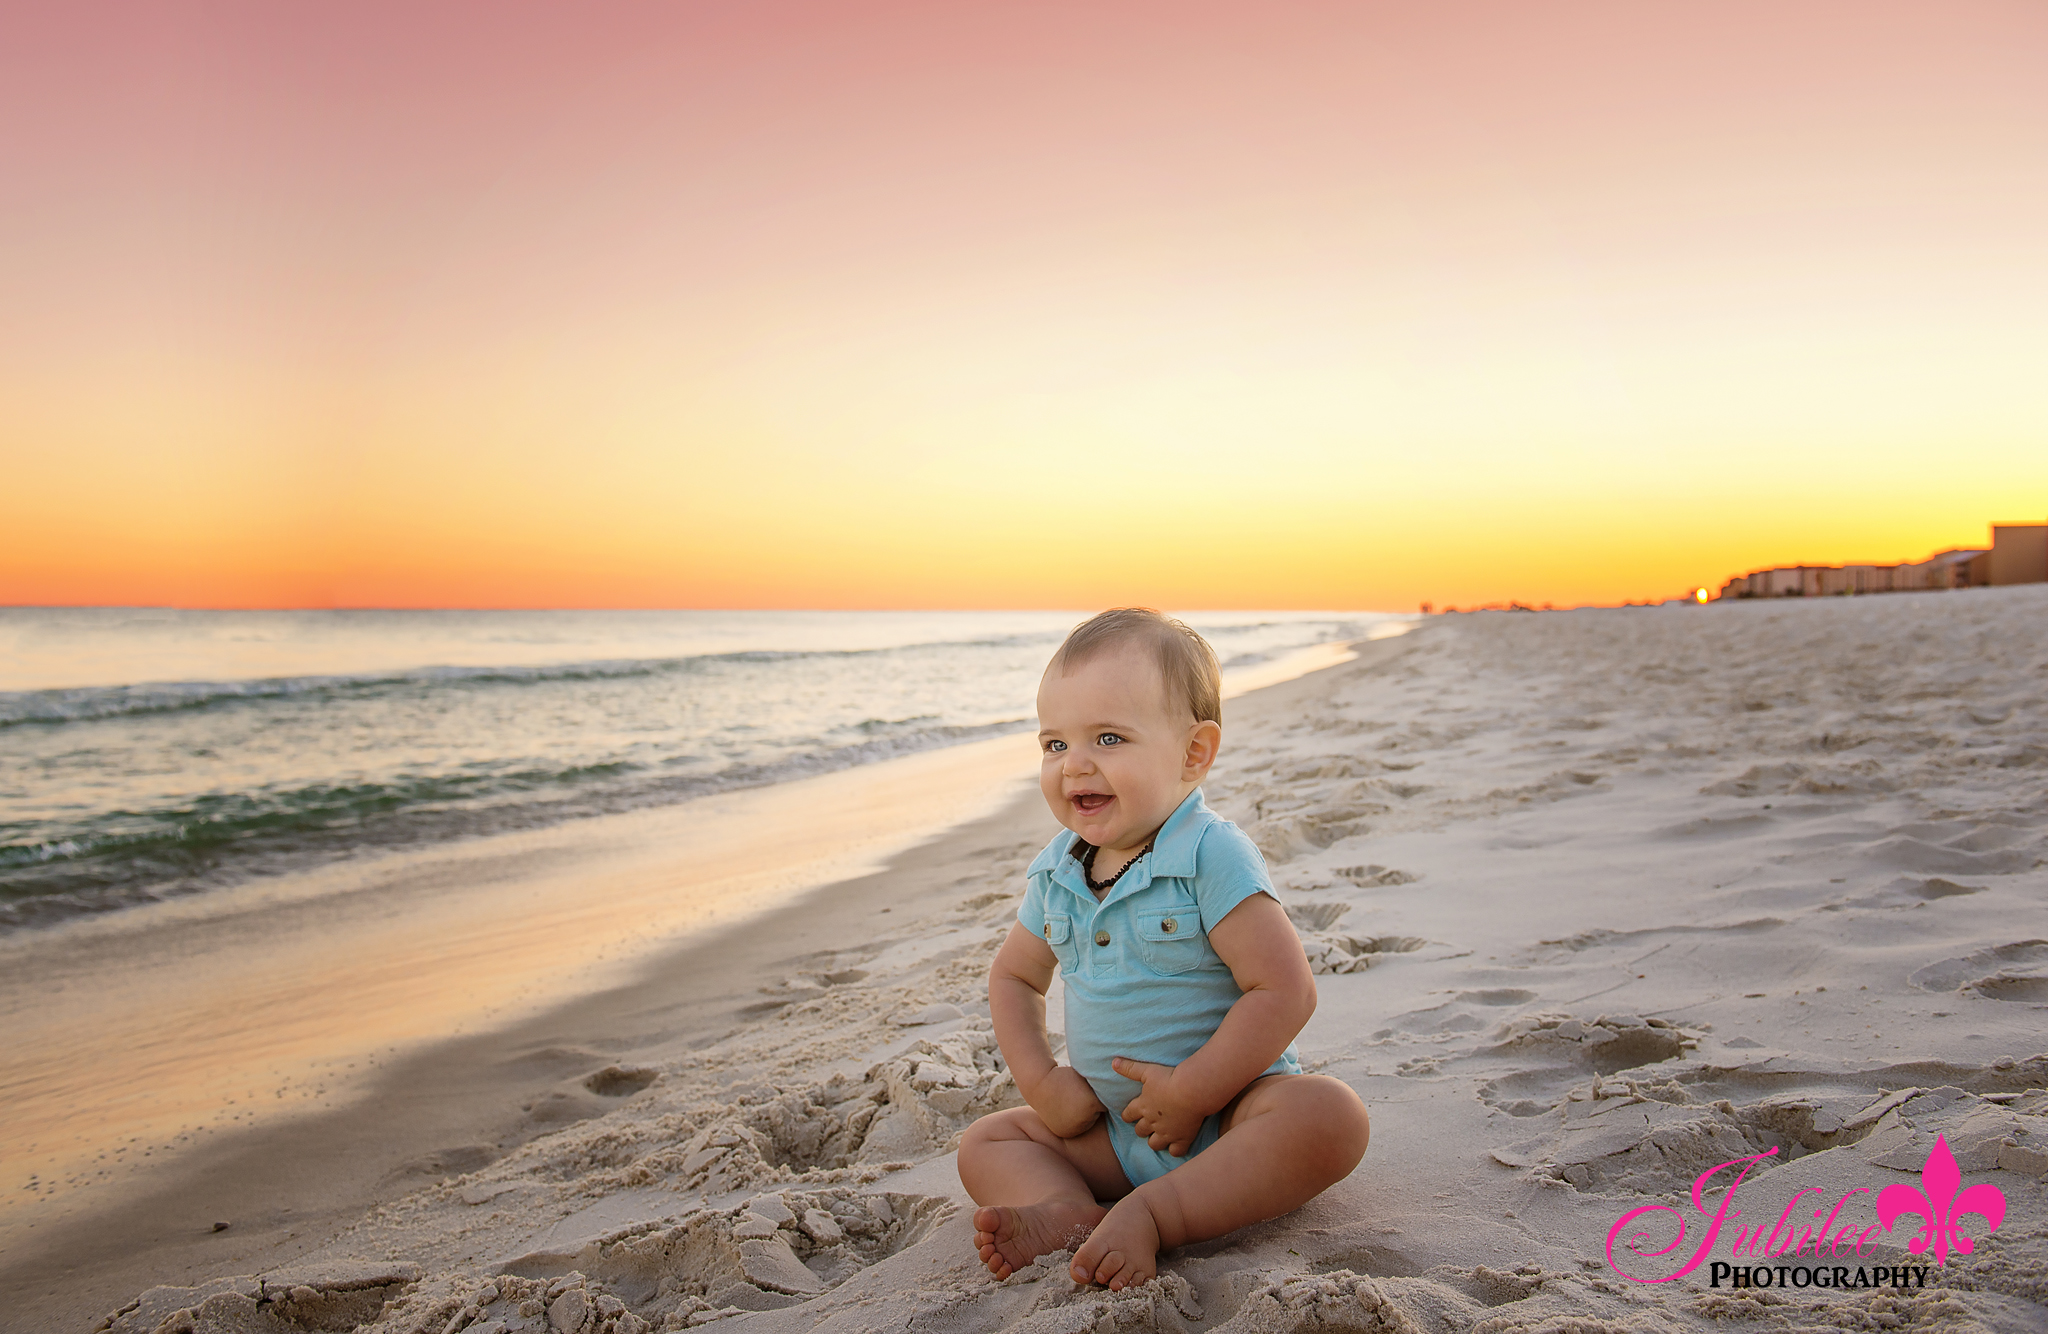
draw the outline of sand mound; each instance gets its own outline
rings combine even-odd
[[[1333,1273],[1275,1279],[1254,1289],[1234,1316],[1216,1328],[1218,1334],[1308,1334],[1312,1331],[1351,1332],[1358,1334],[1421,1334],[1422,1329],[1385,1295],[1374,1280],[1342,1269]]]
[[[351,1331],[378,1319],[388,1299],[399,1298],[420,1279],[421,1269],[408,1263],[332,1270],[323,1273],[287,1271],[261,1278],[242,1277],[223,1279],[192,1288],[157,1287],[108,1317],[97,1328],[116,1334],[298,1334],[302,1331]]]
[[[583,1328],[559,1316],[553,1307],[569,1293],[581,1293],[590,1334],[636,1334],[644,1328],[681,1328],[722,1315],[794,1306],[836,1287],[863,1270],[924,1239],[955,1211],[950,1200],[836,1190],[764,1193],[734,1210],[700,1211],[671,1226],[646,1229],[588,1244],[573,1257],[527,1256],[504,1265],[497,1287],[502,1295],[516,1279],[547,1280],[550,1326],[530,1325],[563,1334]],[[373,1330],[402,1334],[449,1328],[456,1315],[482,1323],[488,1286],[449,1310],[453,1297],[401,1301]],[[501,1314],[507,1332],[529,1328]],[[522,1318],[532,1323],[538,1315],[529,1309]]]

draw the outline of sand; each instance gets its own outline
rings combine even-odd
[[[1440,618],[1341,665],[1237,700],[1209,798],[1259,840],[1320,975],[1321,1007],[1299,1043],[1306,1063],[1357,1087],[1374,1116],[1373,1146],[1355,1175],[1295,1214],[1165,1256],[1159,1281],[1119,1295],[1073,1286],[1056,1257],[998,1284],[976,1266],[950,1146],[973,1116],[1016,1100],[989,1036],[982,976],[1050,820],[1025,797],[871,875],[792,902],[577,1009],[532,1017],[407,1074],[506,1089],[509,1056],[524,1053],[519,1114],[355,1191],[361,1207],[240,1244],[186,1205],[237,1163],[165,1182],[150,1204],[166,1256],[104,1325],[115,1330],[622,1331],[719,1325],[778,1330],[1289,1330],[2040,1329],[2048,1326],[2048,713],[2048,588],[1785,603]],[[1713,1287],[1708,1265],[1667,1282],[1634,1282],[1608,1263],[1608,1236],[1624,1213],[1701,1236],[1689,1192],[1706,1168],[1764,1151],[1710,1257],[1726,1262],[1734,1229],[1785,1221],[1851,1241],[1769,1260],[1909,1287]],[[1879,1228],[1871,1200],[1886,1185],[1919,1186],[1938,1135],[1968,1182],[2000,1192],[2003,1220],[1939,1266],[1903,1248],[1919,1218]],[[7,1328],[58,1328],[110,1282],[78,1230],[9,1257]],[[338,1126],[417,1127],[388,1075]],[[310,1142],[273,1147],[281,1174],[318,1171]],[[1665,1278],[1679,1261],[1618,1252],[1634,1279]]]

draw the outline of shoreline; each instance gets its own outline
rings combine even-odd
[[[576,997],[503,1027],[439,1040],[388,1064],[351,1101],[191,1150],[122,1201],[105,1200],[83,1215],[34,1231],[0,1257],[0,1285],[11,1316],[34,1328],[83,1330],[146,1287],[195,1283],[216,1274],[272,1269],[324,1244],[370,1208],[443,1176],[468,1172],[579,1117],[609,1112],[614,1102],[578,1088],[579,1080],[611,1066],[631,1067],[651,1050],[702,1045],[745,1024],[747,1006],[761,1004],[762,981],[799,967],[805,955],[830,952],[853,935],[878,935],[893,914],[912,919],[942,904],[966,846],[1014,842],[1023,830],[1047,838],[1052,822],[1035,790],[1007,798],[1001,807],[890,857],[881,870],[819,887],[765,912],[707,931],[644,962],[632,982]]]

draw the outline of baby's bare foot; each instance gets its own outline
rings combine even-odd
[[[1115,1291],[1146,1282],[1156,1275],[1160,1236],[1151,1212],[1136,1193],[1125,1197],[1104,1217],[1075,1255],[1071,1271],[1074,1281],[1100,1283]]]
[[[1052,1201],[1034,1205],[982,1207],[974,1213],[975,1241],[981,1260],[998,1279],[1005,1279],[1043,1254],[1077,1246],[1108,1211],[1091,1202]]]

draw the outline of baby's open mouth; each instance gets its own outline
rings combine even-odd
[[[1091,815],[1099,812],[1114,799],[1110,794],[1085,792],[1073,794],[1070,799],[1077,811],[1084,815]]]

